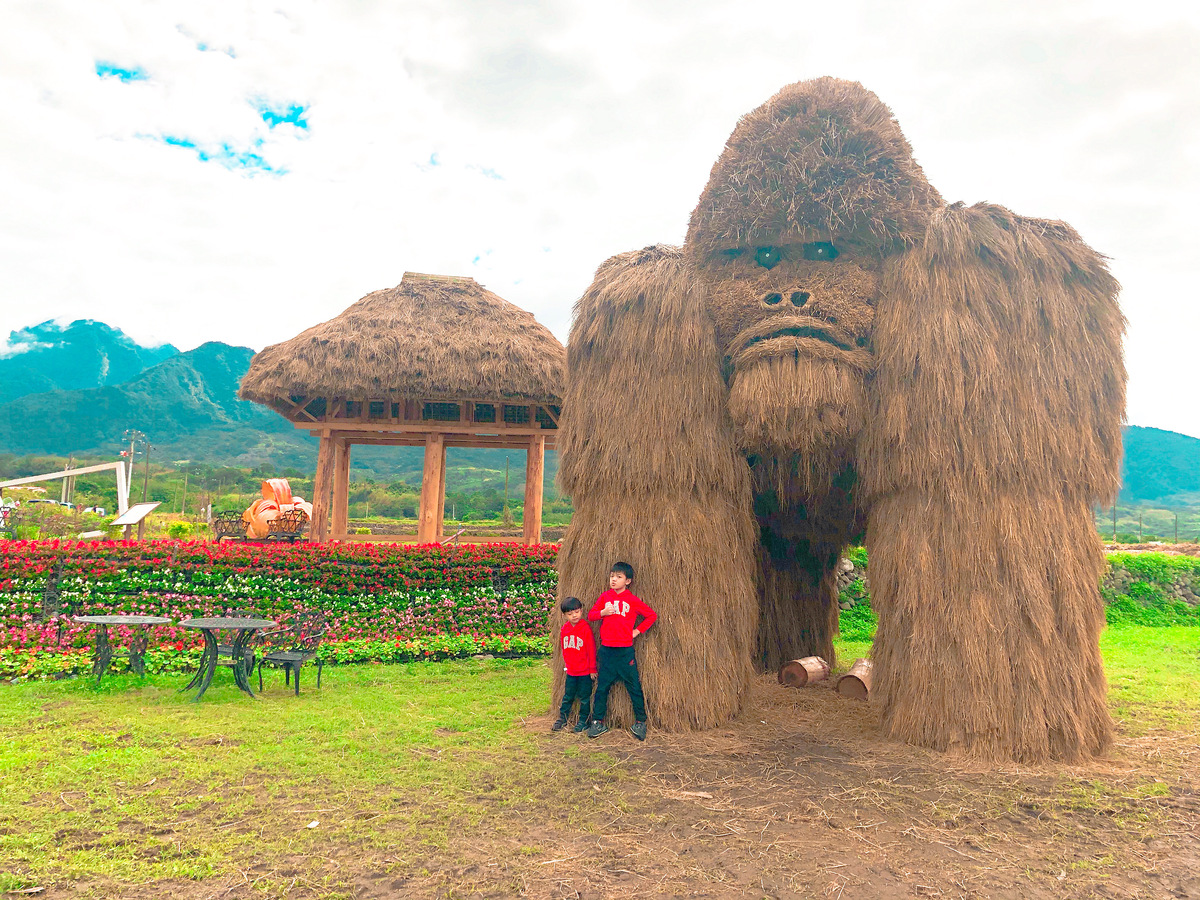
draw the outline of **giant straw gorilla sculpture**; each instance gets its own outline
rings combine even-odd
[[[835,569],[840,550],[865,531],[877,628],[874,685],[887,735],[932,747],[1021,760],[1073,759],[1103,750],[1112,735],[1097,639],[1103,620],[1097,582],[1103,559],[1090,510],[1117,490],[1124,389],[1118,286],[1097,254],[1065,223],[1021,217],[998,205],[947,205],[925,178],[888,107],[856,83],[823,78],[789,86],[738,122],[691,217],[684,247],[655,246],[610,258],[575,308],[561,435],[561,482],[577,510],[559,556],[561,594],[592,597],[602,589],[609,562],[628,559],[639,572],[634,587],[662,616],[637,647],[652,723],[668,729],[711,727],[739,712],[753,668],[772,670],[785,660],[815,653],[831,659],[837,612]],[[609,708],[619,722],[631,717],[623,693]]]

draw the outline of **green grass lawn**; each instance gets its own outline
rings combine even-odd
[[[383,859],[389,871],[417,873],[480,862],[463,836],[482,835],[480,859],[489,853],[502,861],[540,852],[529,835],[546,822],[583,834],[600,832],[611,813],[628,807],[630,770],[603,742],[551,739],[523,721],[547,712],[549,671],[542,660],[468,660],[459,662],[326,667],[321,691],[306,668],[303,691],[297,699],[273,671],[258,703],[235,691],[226,670],[198,705],[179,692],[186,676],[111,676],[98,688],[90,678],[0,687],[0,892],[52,884],[71,886],[70,897],[147,896],[127,886],[229,877],[253,886],[254,896],[285,896],[299,878],[313,897],[354,897],[354,886],[318,860]],[[1194,741],[1200,730],[1200,628],[1123,627],[1106,630],[1102,641],[1114,714],[1126,734],[1168,729]],[[843,642],[837,648],[842,669],[870,650],[866,643]],[[581,785],[590,801],[577,802]]]

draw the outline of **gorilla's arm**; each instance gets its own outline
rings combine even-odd
[[[1100,258],[1065,224],[1021,218],[998,206],[950,207],[934,216],[923,243],[887,264],[873,333],[878,365],[871,390],[873,410],[860,444],[858,468],[869,506],[868,539],[872,599],[880,620],[873,654],[885,728],[892,736],[938,748],[959,747],[978,753],[1025,760],[1072,759],[1102,750],[1112,738],[1097,638],[1104,620],[1097,582],[1104,559],[1091,515],[1095,504],[1113,496],[1118,486],[1125,375],[1119,346],[1124,323],[1116,303],[1117,285]]]
[[[747,688],[757,622],[754,541],[748,470],[733,441],[713,333],[700,289],[679,249],[653,247],[615,257],[600,267],[593,284],[577,304],[568,353],[568,385],[559,438],[561,488],[572,497],[575,512],[559,556],[560,595],[591,600],[606,587],[610,564],[621,559],[636,567],[633,590],[659,613],[659,623],[635,643],[651,721],[675,729],[710,727],[728,719],[739,709]],[[630,716],[628,700],[615,692],[608,710],[617,723]]]

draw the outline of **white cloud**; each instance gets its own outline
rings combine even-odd
[[[1199,200],[1200,12],[1174,4],[1098,2],[910,3],[683,2],[580,4],[559,0],[511,4],[472,0],[245,3],[48,0],[7,11],[0,39],[0,243],[0,334],[48,318],[94,318],[120,327],[143,341],[166,340],[184,348],[213,339],[262,347],[337,313],[368,291],[398,283],[404,270],[470,274],[566,337],[571,306],[606,256],[655,241],[680,241],[693,205],[735,120],[790,81],[826,73],[861,80],[892,106],[933,182],[947,198],[1001,202],[1022,213],[1066,219],[1113,260],[1129,321],[1130,421],[1200,435],[1200,411],[1179,403],[1166,388],[1186,379],[1198,319],[1189,293],[1197,275],[1191,212]],[[261,105],[304,107],[308,129],[263,121]],[[98,77],[97,62],[146,72],[144,81]],[[281,177],[240,170],[234,158],[254,152]],[[189,140],[215,160],[159,138]]]

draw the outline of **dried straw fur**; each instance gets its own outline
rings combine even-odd
[[[941,197],[928,183],[891,111],[873,94],[856,83],[826,77],[787,86],[759,108],[741,118],[716,165],[692,216],[686,245],[703,260],[733,246],[758,246],[828,240],[836,234],[839,244],[882,253],[920,238],[929,215],[942,205]]]
[[[635,643],[651,724],[674,731],[717,726],[737,713],[748,690],[757,619],[753,522],[750,513],[749,471],[736,446],[726,407],[712,330],[699,289],[678,249],[653,247],[612,258],[599,269],[594,284],[578,303],[569,346],[570,378],[559,437],[561,487],[571,495],[576,512],[559,554],[560,596],[580,596],[587,606],[605,589],[611,564],[621,559],[636,567],[633,591],[657,609],[661,622]],[[610,721],[632,725],[632,713],[625,690],[615,686],[610,697]],[[562,691],[561,650],[555,649],[556,699]],[[550,626],[556,636],[563,619],[555,609]],[[650,351],[667,334],[671,340]]]
[[[255,354],[238,396],[268,405],[292,396],[338,396],[354,398],[414,397],[452,401],[485,398],[559,404],[565,381],[565,348],[531,314],[493,294],[469,278],[453,278],[406,273],[400,285],[368,294],[335,318]]]
[[[1097,255],[1064,224],[1021,218],[998,206],[950,207],[934,217],[922,244],[888,263],[874,327],[877,367],[872,388],[873,411],[860,442],[858,467],[869,512],[867,540],[871,560],[872,600],[881,620],[874,648],[876,687],[887,733],[906,741],[1019,760],[1076,759],[1103,751],[1112,738],[1097,637],[1104,621],[1097,583],[1104,560],[1090,510],[1117,492],[1125,375],[1121,355],[1122,317],[1116,304],[1117,284]]]
[[[1097,586],[1101,555],[1089,510],[1117,490],[1125,383],[1116,285],[1100,257],[1064,224],[1021,218],[998,206],[946,207],[926,180],[888,109],[857,83],[822,79],[790,86],[738,123],[693,214],[684,249],[651,248],[606,262],[577,308],[568,357],[570,385],[562,422],[562,483],[578,509],[560,556],[561,590],[590,599],[602,590],[609,563],[623,557],[640,568],[635,590],[664,614],[639,650],[651,713],[663,728],[713,725],[737,711],[747,669],[812,654],[830,657],[837,613],[833,568],[840,550],[866,528],[879,626],[875,649],[875,689],[887,734],[928,746],[1016,760],[1074,759],[1102,751],[1111,739],[1097,639],[1103,620]],[[828,240],[842,252],[834,260],[804,258],[803,243]],[[762,247],[780,251],[771,266],[760,264]]]

